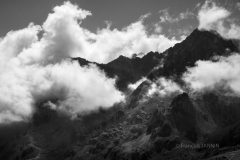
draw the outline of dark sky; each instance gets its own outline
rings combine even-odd
[[[105,21],[112,21],[112,27],[120,29],[124,26],[126,26],[133,22],[137,21],[140,16],[145,14],[149,12],[153,15],[149,17],[148,22],[157,21],[159,20],[158,11],[164,9],[169,8],[169,12],[173,14],[177,14],[184,11],[188,9],[192,9],[199,2],[196,0],[156,0],[71,0],[72,3],[78,4],[80,8],[88,10],[92,12],[93,16],[89,17],[84,21],[82,25],[88,29],[95,32],[98,27],[101,28],[106,26]],[[47,17],[48,13],[51,13],[54,6],[62,4],[65,0],[0,0],[0,37],[4,36],[8,31],[13,30],[24,28],[31,22],[40,25],[44,22]]]
[[[194,12],[194,9],[197,3],[202,3],[205,1],[199,0],[71,0],[72,3],[77,4],[80,8],[88,10],[92,12],[92,16],[83,21],[82,26],[88,29],[93,32],[95,32],[97,28],[101,28],[106,27],[105,21],[112,21],[112,28],[116,28],[120,29],[138,20],[140,16],[150,12],[152,15],[144,22],[149,25],[159,21],[159,11],[168,8],[169,13],[174,16],[178,16],[180,12],[185,12],[187,9]],[[27,27],[30,22],[40,25],[46,20],[48,13],[52,13],[52,8],[57,5],[61,5],[65,0],[0,0],[0,37],[4,37],[8,31],[20,29]],[[196,17],[195,19],[185,20],[178,23],[170,24],[164,27],[166,28],[174,30],[185,27],[193,29],[197,27],[197,22]],[[222,0],[221,3],[229,3],[228,0]]]

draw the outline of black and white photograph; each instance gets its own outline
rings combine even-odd
[[[0,0],[0,160],[240,160],[240,0]]]

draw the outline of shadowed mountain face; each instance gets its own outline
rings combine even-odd
[[[237,48],[238,46],[238,50],[240,50],[240,40],[233,39],[232,41]]]
[[[179,95],[173,99],[171,106],[170,105],[171,109],[172,116],[174,120],[175,125],[178,131],[183,132],[187,133],[186,134],[185,136],[190,140],[194,142],[198,141],[197,140],[196,125],[196,116],[194,108],[192,103],[190,99],[186,93],[182,93],[184,94]]]
[[[238,51],[237,47],[229,40],[225,40],[215,32],[202,31],[196,30],[182,42],[167,50],[163,53],[150,52],[141,58],[136,57],[132,58],[121,56],[109,63],[105,64],[101,64],[90,62],[82,58],[72,58],[72,60],[77,60],[82,67],[92,63],[96,65],[105,72],[107,76],[112,78],[117,77],[116,85],[118,89],[125,92],[129,83],[134,83],[146,75],[149,79],[144,82],[128,96],[125,103],[116,104],[109,109],[104,109],[85,115],[78,115],[72,120],[67,116],[52,109],[42,104],[38,105],[35,113],[28,124],[24,123],[0,126],[0,159],[9,159],[14,160],[18,159],[65,160],[104,160],[147,160],[170,159],[205,159],[226,157],[233,156],[237,157],[240,153],[240,148],[237,146],[240,142],[239,134],[240,98],[223,94],[221,91],[210,91],[198,94],[182,93],[178,93],[166,96],[153,95],[151,96],[145,96],[152,82],[161,77],[172,78],[181,85],[182,84],[179,80],[188,67],[194,66],[195,62],[199,60],[211,60],[213,56],[226,56],[233,52]],[[185,145],[211,144],[217,144],[216,148],[202,147],[190,148]]]

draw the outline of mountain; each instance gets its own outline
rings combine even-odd
[[[183,92],[181,93],[177,92],[169,95],[163,96],[154,95],[150,96],[145,96],[153,82],[162,77],[171,79],[180,85],[184,85],[180,78],[187,68],[195,65],[198,60],[210,60],[214,61],[214,56],[226,56],[233,52],[238,52],[238,49],[231,40],[226,40],[214,31],[200,31],[196,28],[185,40],[162,53],[150,52],[141,58],[135,56],[131,58],[120,56],[116,59],[106,64],[100,64],[91,62],[79,57],[71,59],[78,62],[82,67],[92,63],[96,65],[105,72],[108,77],[112,78],[117,76],[117,85],[118,89],[125,92],[129,83],[134,83],[143,77],[149,78],[138,86],[134,91],[127,95],[126,102],[117,104],[108,109],[104,109],[85,115],[78,115],[74,119],[53,110],[42,103],[36,104],[36,110],[29,123],[23,123],[0,126],[0,159],[8,159],[12,160],[21,159],[39,159],[46,160],[50,159],[87,160],[129,160],[188,159],[198,160],[201,159],[228,159],[232,158],[239,159],[240,149],[239,145],[240,141],[239,134],[240,98],[236,96],[230,96],[221,90],[215,90],[197,94]]]
[[[238,50],[240,50],[240,40],[234,39],[232,41],[237,48],[238,46]]]
[[[202,31],[195,29],[185,40],[180,43],[176,44],[175,46],[170,48],[161,54],[162,56],[160,60],[161,62],[161,67],[158,67],[158,69],[153,70],[148,74],[147,78],[152,81],[154,81],[160,77],[170,78],[173,79],[179,83],[181,83],[181,78],[182,74],[186,71],[188,67],[193,67],[198,60],[211,60],[215,56],[225,56],[229,55],[233,52],[239,52],[238,48],[235,46],[231,40],[227,40],[223,38],[217,33],[213,31],[209,32],[210,31]],[[141,99],[145,92],[140,89],[144,86],[151,84],[144,82],[133,92],[130,98],[130,107],[134,107],[138,101],[138,99]],[[142,94],[137,94],[140,93]]]
[[[164,63],[163,67],[160,68],[149,75],[148,78],[152,80],[158,77],[163,76],[167,77],[176,75],[179,76],[183,73],[185,72],[187,67],[193,67],[196,61],[201,60],[209,60],[214,56],[224,56],[228,55],[233,52],[239,52],[238,48],[234,45],[232,41],[224,39],[218,34],[216,32],[202,31],[195,29],[184,41],[170,48],[163,53],[163,59]]]

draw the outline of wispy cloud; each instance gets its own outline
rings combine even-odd
[[[173,93],[177,93],[182,92],[182,90],[180,86],[176,83],[173,81],[169,79],[164,78],[160,78],[158,79],[154,82],[150,82],[151,84],[147,94],[147,96],[151,96],[155,94],[162,96],[166,96],[171,94]]]
[[[240,10],[240,2],[237,2],[236,5],[237,9]]]
[[[147,80],[146,77],[144,77],[142,78],[135,83],[134,84],[130,84],[129,83],[128,88],[133,91],[134,90],[143,82]]]
[[[163,9],[165,10],[160,10],[159,13],[161,14],[160,19],[160,23],[175,23],[185,19],[190,19],[195,17],[193,16],[195,16],[193,12],[191,12],[188,10],[184,12],[182,12],[177,16],[170,15],[168,9]]]
[[[215,2],[210,0],[207,0],[201,7],[198,13],[198,18],[199,24],[198,28],[200,29],[209,30],[216,30],[219,34],[225,38],[234,39],[240,39],[240,27],[236,22],[235,24],[235,20],[230,18],[231,14],[232,14],[231,11],[221,6]]]

